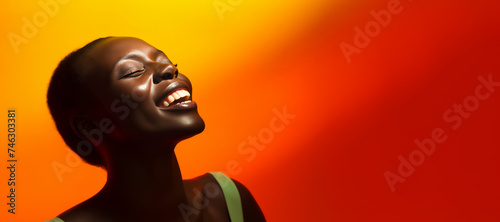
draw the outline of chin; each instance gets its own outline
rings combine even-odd
[[[205,127],[205,123],[202,118],[198,115],[194,115],[192,116],[180,117],[176,122],[175,127],[171,129],[172,125],[171,125],[166,129],[158,136],[162,138],[167,142],[172,142],[176,143],[194,136],[204,131]]]
[[[179,135],[179,141],[192,137],[204,131],[205,127],[205,124],[202,118],[198,116],[198,117],[188,122],[189,123],[184,126],[186,126],[184,129],[180,130],[181,135]]]
[[[119,130],[126,140],[138,142],[145,144],[149,144],[168,143],[168,144],[177,143],[183,140],[194,136],[202,132],[205,128],[205,123],[196,110],[186,113],[175,113],[163,116],[157,116],[154,118],[146,118],[146,116],[153,116],[141,114],[137,115],[131,115],[127,122],[119,128],[125,129],[123,131]]]

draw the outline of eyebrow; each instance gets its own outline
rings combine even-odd
[[[135,58],[140,59],[143,57],[138,55],[134,52],[132,52],[128,54],[119,58],[115,61],[113,65],[113,70],[116,65],[116,64],[122,60],[128,59],[131,58]],[[163,54],[164,56],[164,52],[158,49],[153,52],[154,55],[158,55]]]
[[[114,63],[112,69],[114,69],[117,64],[122,60],[128,59],[131,58],[135,58],[140,59],[143,57],[141,56],[140,56],[136,53],[134,52],[132,52],[128,54],[117,59]]]

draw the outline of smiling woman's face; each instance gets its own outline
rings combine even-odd
[[[87,110],[91,117],[93,122],[98,125],[104,118],[109,118],[114,128],[110,134],[113,139],[142,142],[154,140],[155,144],[161,141],[170,142],[176,142],[202,132],[204,128],[204,123],[197,111],[196,103],[192,99],[192,86],[188,78],[178,72],[177,68],[164,53],[140,39],[119,37],[121,38],[110,38],[102,41],[90,50],[82,61],[81,67],[86,67],[82,79],[89,92],[89,97],[96,106]]]

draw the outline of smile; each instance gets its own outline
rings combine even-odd
[[[161,106],[159,107],[167,107],[172,106],[178,104],[184,104],[192,102],[190,99],[190,93],[185,89],[179,89],[167,95],[162,101],[159,105]]]

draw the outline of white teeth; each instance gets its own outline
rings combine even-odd
[[[174,92],[167,96],[167,97],[163,102],[163,104],[166,108],[176,100],[178,100],[182,98],[185,98],[186,100],[179,103],[181,103],[182,104],[191,102],[191,100],[188,100],[190,98],[190,94],[187,90],[181,89]]]
[[[190,95],[188,91],[186,90],[182,90],[184,89],[176,91],[176,93],[180,95],[182,97],[187,97],[185,96],[189,97]]]
[[[174,93],[178,94],[180,97],[184,97],[184,92],[183,91],[185,90],[179,90]]]
[[[173,94],[172,92],[173,97],[177,100],[182,97],[178,94],[176,93],[178,92],[174,92]]]
[[[182,96],[185,97],[189,95],[189,93],[187,91],[183,90],[180,92],[184,95]]]
[[[170,95],[167,97],[168,103],[171,103],[175,101],[174,97],[171,95]]]

